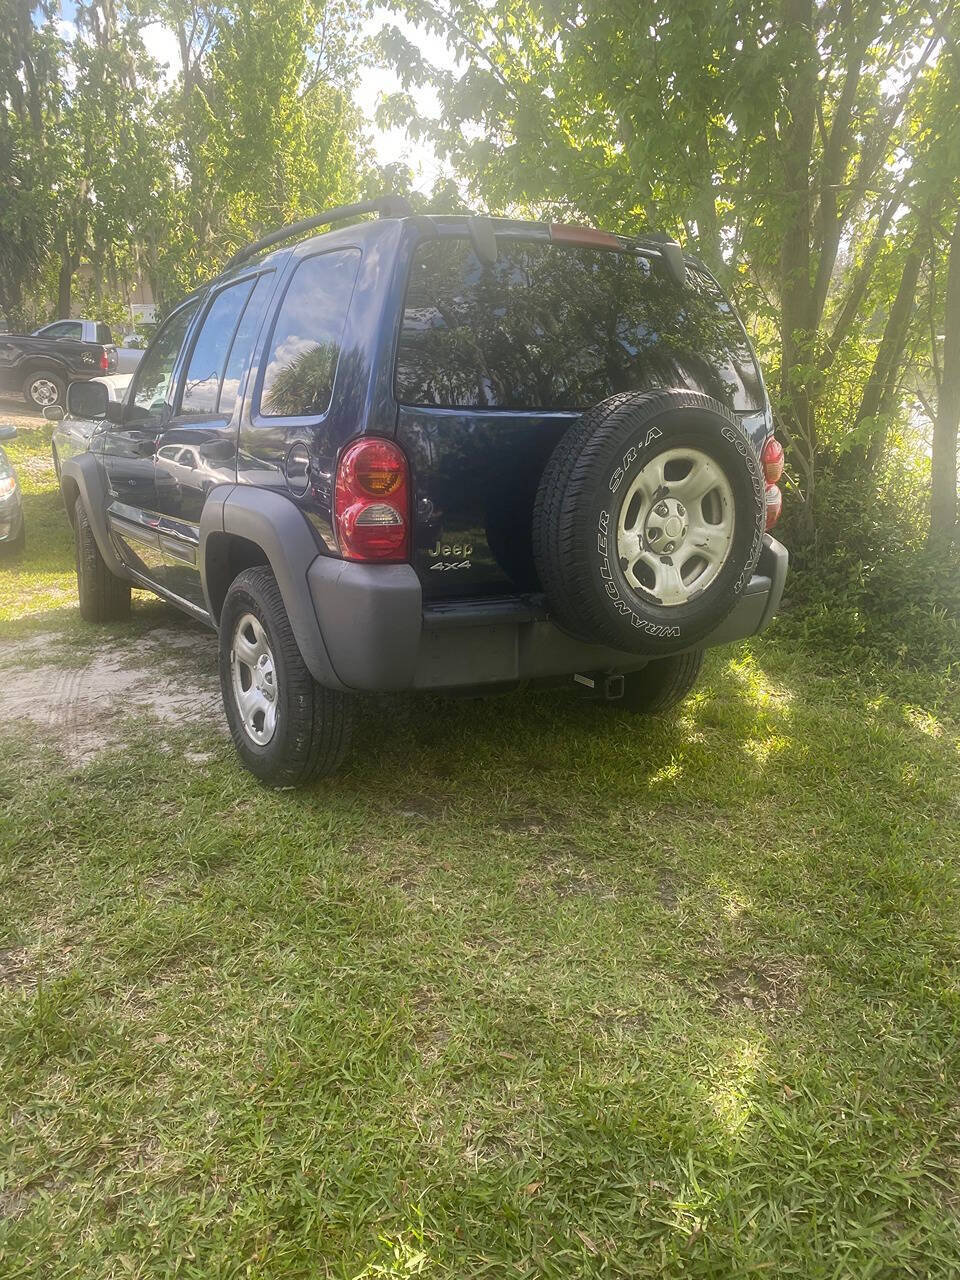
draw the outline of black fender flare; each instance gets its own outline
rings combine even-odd
[[[62,461],[60,471],[60,489],[71,525],[74,519],[74,506],[77,495],[81,498],[102,558],[112,573],[125,580],[133,580],[117,554],[109,535],[106,517],[107,497],[104,476],[96,458],[91,453],[81,453]]]
[[[58,356],[51,355],[44,353],[25,353],[16,366],[17,373],[21,381],[35,373],[50,372],[56,374],[67,384],[72,380],[84,380],[84,375],[72,372],[68,364]]]
[[[262,551],[278,583],[290,624],[305,663],[315,679],[330,689],[346,690],[331,664],[308,582],[308,570],[321,553],[304,513],[291,499],[274,490],[254,486],[223,484],[211,488],[202,511],[199,528],[198,564],[205,601],[214,623],[218,625],[222,604],[228,584],[224,579],[230,538],[241,538]]]

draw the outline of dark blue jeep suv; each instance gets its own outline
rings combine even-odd
[[[91,622],[114,620],[129,610],[130,586],[147,587],[220,631],[220,681],[232,737],[245,764],[266,782],[289,786],[333,770],[344,756],[357,694],[398,689],[495,691],[525,681],[567,682],[612,705],[635,711],[661,711],[687,694],[698,675],[704,648],[754,634],[768,622],[782,595],[788,554],[768,533],[779,512],[782,460],[760,371],[741,323],[711,275],[668,237],[626,238],[586,228],[481,217],[416,215],[395,198],[383,197],[285,227],[237,254],[224,274],[173,309],[149,346],[120,405],[96,382],[70,386],[70,413],[98,420],[86,450],[59,458],[62,493],[75,530],[80,611]],[[333,221],[349,225],[308,236]]]

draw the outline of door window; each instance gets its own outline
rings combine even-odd
[[[226,357],[241,314],[253,287],[253,280],[249,278],[225,288],[215,296],[209,307],[195,342],[181,396],[181,413],[211,414],[216,412]]]
[[[219,412],[227,417],[231,414],[238,396],[242,377],[248,366],[254,343],[259,332],[267,300],[273,287],[274,277],[271,271],[260,276],[248,301],[233,339],[220,388]]]
[[[300,262],[287,289],[274,327],[261,393],[261,414],[272,417],[322,415],[329,406],[345,322],[359,266],[359,250],[347,249],[314,256]]]
[[[195,299],[173,314],[161,329],[139,363],[133,386],[132,403],[144,412],[159,413],[170,400],[171,383],[176,362],[184,341],[188,327],[199,304]]]

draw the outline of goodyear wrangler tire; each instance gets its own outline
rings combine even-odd
[[[720,403],[700,393],[681,391],[660,393],[629,393],[606,400],[584,415],[561,439],[542,476],[534,510],[533,543],[538,572],[554,621],[577,637],[623,650],[661,656],[687,648],[706,637],[726,617],[749,582],[761,550],[765,516],[764,483],[756,451],[734,415]]]

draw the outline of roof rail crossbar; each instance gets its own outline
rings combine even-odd
[[[318,214],[280,228],[237,251],[228,261],[222,269],[224,273],[262,250],[289,238],[297,236],[320,226],[358,216],[365,213],[377,212],[381,217],[408,217],[414,212],[404,197],[386,194],[368,200],[349,205],[335,207]]]

